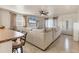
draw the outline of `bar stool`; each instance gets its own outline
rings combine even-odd
[[[6,26],[0,25],[0,29],[4,29],[5,27]]]
[[[21,51],[22,54],[23,52],[23,46],[24,46],[26,41],[26,37],[27,33],[25,33],[24,36],[16,39],[13,39],[12,47],[12,51],[13,53],[16,49],[17,53],[19,53],[18,50],[19,47]]]

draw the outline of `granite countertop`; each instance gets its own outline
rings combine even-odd
[[[4,42],[17,38],[24,36],[24,34],[19,32],[8,29],[0,29],[0,43],[3,42]]]

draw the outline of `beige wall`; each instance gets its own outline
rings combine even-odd
[[[10,16],[9,12],[4,10],[0,10],[0,24],[5,26],[6,28],[10,28]]]
[[[42,29],[43,29],[45,25],[45,21],[43,17],[37,17],[37,28]]]

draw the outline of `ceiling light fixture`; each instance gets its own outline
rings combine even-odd
[[[42,10],[39,11],[40,15],[44,15],[47,16],[48,15],[48,11]]]

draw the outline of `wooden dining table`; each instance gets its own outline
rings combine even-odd
[[[8,29],[4,28],[6,29],[0,29],[0,53],[9,53],[10,52],[11,54],[12,50],[12,40],[15,39],[19,38],[23,36],[24,36],[24,34],[20,32],[15,31]]]

